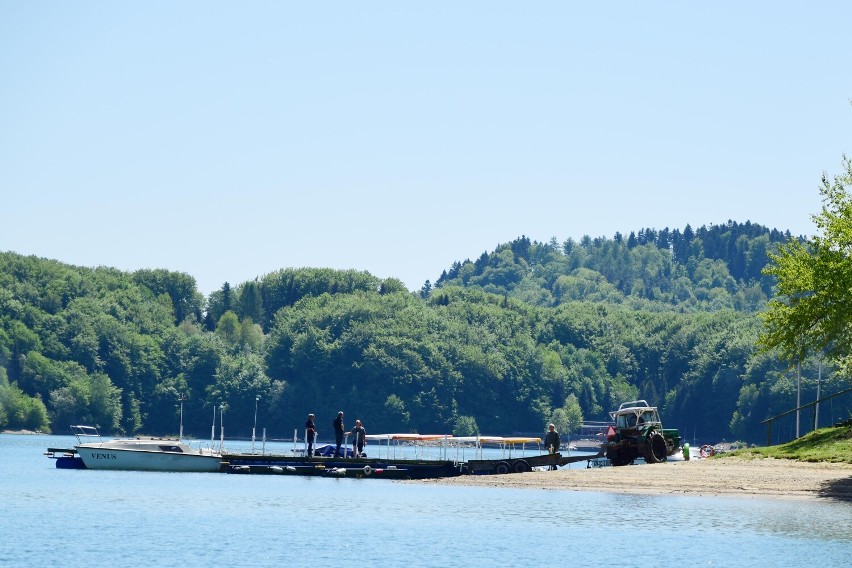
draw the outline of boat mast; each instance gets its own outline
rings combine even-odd
[[[211,452],[214,446],[215,434],[216,412],[216,407],[214,403],[213,408],[213,420],[211,428],[211,440],[210,444]]]
[[[183,429],[183,404],[185,399],[184,395],[180,395],[180,417],[179,438],[179,442],[182,441]]]

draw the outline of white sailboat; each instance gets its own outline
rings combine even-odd
[[[180,437],[176,439],[148,437],[120,438],[104,441],[95,427],[80,425],[71,426],[78,443],[73,448],[88,469],[131,470],[181,472],[218,472],[221,467],[221,451],[210,449],[196,449],[182,441],[182,407],[181,416]]]

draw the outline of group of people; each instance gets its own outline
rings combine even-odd
[[[344,436],[348,434],[353,436],[353,453],[355,457],[362,457],[364,446],[366,439],[366,431],[359,419],[355,421],[355,425],[350,432],[346,432],[343,419],[345,414],[341,410],[331,424],[335,435],[335,450],[334,457],[340,457]],[[314,445],[316,437],[315,414],[309,414],[305,424],[307,447],[306,456],[311,457],[314,455]]]

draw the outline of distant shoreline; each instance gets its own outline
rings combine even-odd
[[[564,469],[556,471],[536,471],[518,474],[477,476],[473,475],[439,479],[406,482],[447,485],[575,491],[593,491],[638,494],[737,497],[756,498],[805,499],[812,500],[823,499],[852,502],[852,464],[819,462],[815,463],[770,458],[749,460],[733,457],[656,464],[582,469]]]

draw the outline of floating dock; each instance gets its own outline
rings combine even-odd
[[[367,437],[379,443],[370,447],[378,453],[369,457],[365,455],[355,456],[350,448],[341,447],[344,456],[333,456],[334,446],[326,445],[316,449],[320,454],[308,457],[294,447],[292,452],[284,454],[231,453],[221,452],[218,471],[233,474],[247,474],[390,479],[429,479],[470,475],[483,475],[521,473],[543,468],[552,469],[572,463],[587,461],[590,467],[592,462],[602,457],[603,453],[564,456],[560,453],[541,453],[539,438],[508,438],[492,436],[456,437],[444,435],[389,434]],[[48,448],[45,455],[56,460],[56,467],[62,469],[86,469],[75,448]],[[498,445],[500,449],[499,457],[488,457],[482,450],[482,444]],[[438,456],[426,458],[423,450],[429,448]],[[525,446],[535,444],[536,450],[527,451]],[[466,453],[473,453],[475,459],[465,459]],[[414,452],[414,458],[405,455]],[[174,451],[166,448],[163,452]]]
[[[400,479],[426,479],[450,477],[469,474],[478,475],[521,473],[530,471],[534,468],[555,467],[600,458],[602,454],[575,456],[564,456],[559,453],[528,456],[460,461],[444,460],[420,460],[365,458],[336,458],[280,456],[263,456],[248,454],[223,454],[223,471],[235,474],[291,475],[310,476]]]
[[[447,460],[413,460],[405,459],[310,457],[278,455],[222,454],[223,469],[226,473],[247,474],[264,474],[309,476],[399,479],[426,479],[458,476],[468,473],[466,463]]]

